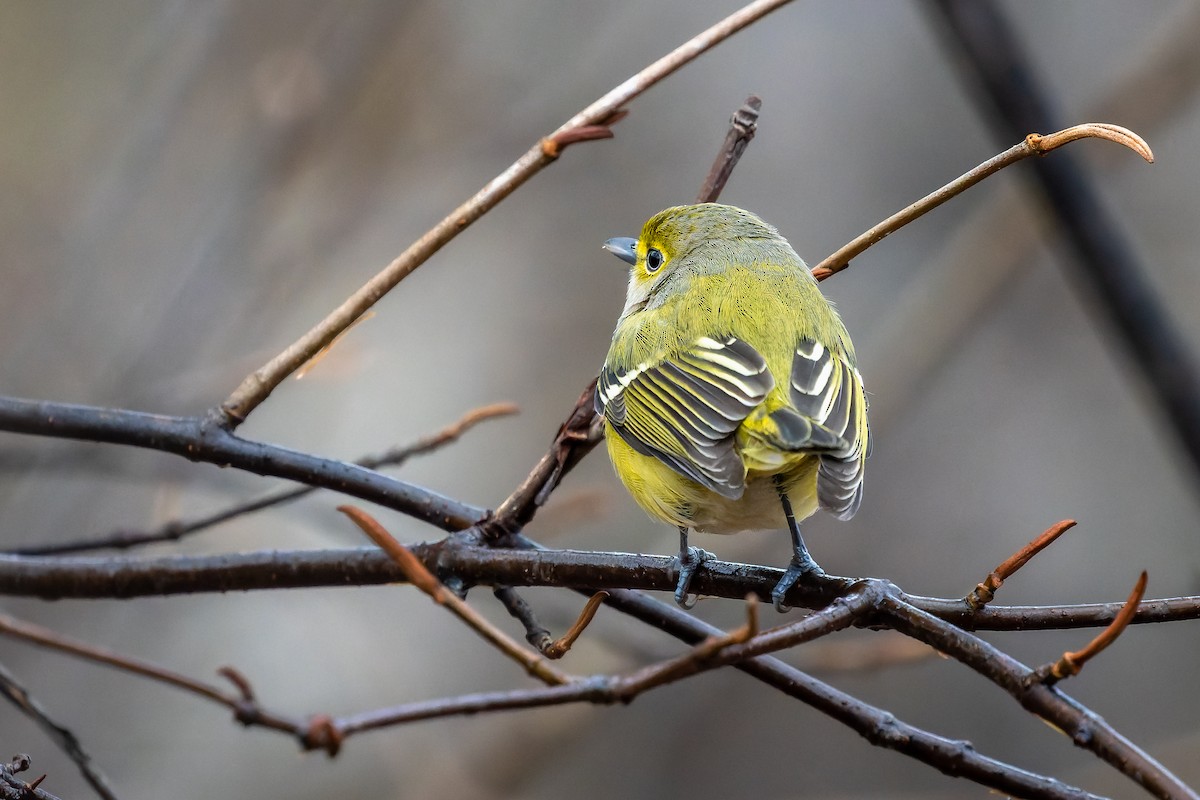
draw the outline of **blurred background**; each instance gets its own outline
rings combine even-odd
[[[13,2],[0,6],[0,393],[176,414],[205,411],[536,141],[617,83],[736,8],[736,2],[341,2]],[[924,5],[806,1],[773,13],[635,101],[613,140],[576,146],[414,273],[301,380],[288,380],[241,430],[248,436],[348,460],[414,439],[487,402],[516,401],[522,414],[482,425],[453,447],[407,464],[399,476],[478,505],[495,506],[527,472],[602,361],[623,298],[626,270],[598,246],[612,235],[636,235],[646,216],[695,196],[736,109],[752,91],[764,99],[759,131],[722,197],[775,223],[811,264],[888,215],[1015,142],[993,132]],[[1063,603],[1122,600],[1144,567],[1152,597],[1200,593],[1197,475],[1119,343],[1074,278],[1072,259],[1019,164],[882,242],[825,285],[854,337],[871,400],[875,444],[862,511],[848,524],[818,515],[804,529],[814,557],[832,573],[886,576],[913,593],[960,596],[1044,527],[1069,516],[1081,524],[1002,588],[998,603]],[[869,744],[838,724],[731,670],[708,674],[615,708],[574,707],[429,722],[354,738],[333,762],[265,730],[241,730],[223,710],[160,686],[3,639],[0,658],[85,745],[124,798],[224,796],[295,797],[983,797],[986,791]],[[529,683],[523,674],[411,588],[380,587],[99,602],[4,600],[5,611],[202,678],[234,663],[253,680],[264,703],[294,713],[347,711]],[[1200,183],[1200,5],[1077,0],[1003,5],[1064,120],[1122,123],[1150,141],[1157,164],[1101,141],[1069,146],[1090,170],[1192,351],[1200,350],[1197,194]],[[0,547],[32,545],[189,516],[262,494],[276,483],[155,453],[0,435]],[[866,648],[866,666],[823,644],[785,656],[841,688],[945,736],[968,738],[984,753],[1118,797],[1136,788],[963,667],[936,657],[871,669],[870,661],[895,649],[891,635],[857,631],[835,639]],[[1200,782],[1199,628],[1182,623],[1135,628],[1065,688],[1194,785]],[[644,517],[619,486],[601,448],[572,473],[528,533],[550,546],[671,553],[676,533]],[[147,554],[362,546],[326,493]],[[681,651],[676,642],[604,610],[563,668],[578,673],[622,671]],[[72,764],[12,708],[0,706],[0,756],[27,751],[47,790],[66,798],[91,797]],[[694,539],[726,559],[783,565],[790,551],[782,531]],[[1091,637],[1080,632],[987,635],[1027,664],[1047,662]],[[572,592],[527,591],[545,622],[560,633],[582,605]],[[439,532],[392,512],[378,515],[405,542],[435,539]],[[736,625],[740,604],[706,601],[695,612],[719,624]],[[477,589],[471,600],[503,621],[489,592]]]

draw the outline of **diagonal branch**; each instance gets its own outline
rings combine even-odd
[[[563,146],[578,139],[576,131],[588,128],[587,140],[603,136],[595,129],[609,126],[621,107],[705,52],[740,30],[783,5],[790,0],[756,0],[694,37],[619,85],[570,119],[549,136],[539,141],[515,162],[410,246],[385,268],[324,319],[282,352],[246,377],[213,415],[213,419],[228,429],[236,427],[287,377],[315,355],[401,281],[458,234],[558,157]]]
[[[0,663],[0,693],[36,724],[76,765],[86,781],[103,800],[116,800],[116,794],[105,776],[95,765],[91,757],[71,730],[54,721],[47,710],[23,687],[4,665]]]
[[[848,267],[851,260],[887,236],[997,172],[1031,156],[1042,156],[1068,143],[1084,138],[1101,138],[1125,146],[1152,163],[1153,155],[1148,145],[1136,134],[1122,127],[1105,123],[1085,123],[1044,136],[1032,132],[1020,143],[986,161],[932,193],[905,208],[861,234],[819,263],[812,271],[817,280],[823,280]]]
[[[894,596],[887,596],[880,607],[880,620],[899,631],[926,643],[966,665],[1010,694],[1026,709],[1068,736],[1074,744],[1088,750],[1156,796],[1166,798],[1197,798],[1196,794],[1169,770],[1115,730],[1101,717],[1042,682],[1034,671],[989,643],[968,634]]]

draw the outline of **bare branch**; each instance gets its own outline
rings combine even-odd
[[[434,492],[346,462],[317,457],[278,446],[243,439],[222,428],[193,417],[164,416],[126,410],[0,397],[0,430],[53,437],[128,445],[176,454],[195,461],[231,466],[257,474],[284,478],[315,487],[327,488],[400,511],[449,531],[464,529],[483,517],[486,512]]]
[[[112,548],[125,549],[157,542],[174,541],[242,516],[293,501],[316,491],[318,487],[306,486],[277,491],[251,501],[235,505],[188,521],[172,520],[151,530],[135,530],[121,529],[100,537],[13,549],[2,552],[17,555],[57,555]],[[373,470],[385,466],[398,466],[414,456],[432,452],[456,441],[468,430],[483,421],[517,413],[517,405],[509,403],[496,403],[469,411],[457,421],[432,434],[407,445],[392,448],[378,455],[364,457],[353,463],[358,466]]]
[[[337,509],[344,513],[398,565],[408,580],[437,603],[445,607],[487,641],[511,659],[523,665],[528,673],[549,685],[560,685],[570,682],[571,678],[555,669],[544,656],[528,651],[443,585],[421,562],[414,554],[402,545],[381,525],[363,510],[344,504]]]
[[[1148,145],[1132,131],[1107,123],[1086,123],[1047,135],[1029,134],[1025,140],[983,163],[953,181],[874,226],[820,262],[812,271],[817,280],[823,280],[848,267],[851,260],[892,233],[1004,168],[1031,156],[1041,156],[1067,143],[1083,138],[1101,138],[1129,147],[1151,163],[1154,159]]]
[[[1083,648],[1078,651],[1064,653],[1058,661],[1033,671],[1038,681],[1050,686],[1063,679],[1078,674],[1086,663],[1114,642],[1128,626],[1135,616],[1137,608],[1144,594],[1147,583],[1147,573],[1143,571],[1124,606],[1112,623]]]
[[[549,136],[540,140],[515,162],[420,238],[324,319],[282,352],[246,377],[216,412],[223,427],[231,429],[239,424],[289,375],[310,359],[434,253],[542,169],[556,159],[562,147],[574,140],[594,139],[603,134],[595,129],[606,127],[625,104],[720,42],[789,1],[785,0],[756,0],[693,38],[622,83],[570,119]],[[580,139],[580,129],[590,132]],[[555,144],[551,148],[545,145],[547,139]]]
[[[143,558],[22,557],[0,555],[0,595],[45,598],[125,598],[200,593],[404,583],[405,577],[392,560],[374,548],[345,548],[327,550],[269,551],[209,556],[170,556]],[[675,585],[673,557],[589,551],[448,547],[426,543],[407,548],[430,569],[443,568],[470,584],[508,586],[551,586],[593,590],[624,588],[671,592]],[[1103,627],[1111,623],[1124,606],[1123,602],[1052,606],[990,606],[973,613],[962,598],[938,598],[905,594],[906,602],[966,630],[1043,630]],[[739,599],[752,590],[765,599],[783,572],[775,568],[713,560],[695,580],[707,596]],[[1149,600],[1138,605],[1134,625],[1200,619],[1200,595]],[[803,587],[793,595],[797,604],[820,609],[838,596],[840,583],[829,587]]]
[[[9,763],[0,763],[0,800],[61,800],[56,796],[38,788],[47,775],[43,775],[28,783],[16,777],[20,773],[28,770],[32,764],[32,758],[25,754],[16,754]]]
[[[757,122],[762,102],[760,98],[751,94],[742,106],[735,111],[730,121],[730,127],[723,145],[697,197],[697,203],[716,202],[731,174],[757,130]]]
[[[1165,767],[1119,733],[1098,715],[1038,680],[1035,672],[990,644],[910,605],[894,594],[883,599],[879,617],[897,630],[920,640],[963,663],[1013,696],[1023,708],[1046,721],[1070,738],[1074,744],[1090,751],[1129,778],[1158,797],[1195,798],[1196,794]]]
[[[71,730],[56,722],[38,700],[31,695],[28,691],[4,665],[0,663],[0,693],[29,718],[75,763],[85,780],[103,800],[116,800],[117,796],[107,779],[94,763],[91,757],[84,749],[80,741]]]
[[[977,611],[982,608],[994,598],[994,594],[1000,587],[1004,581],[1065,532],[1078,524],[1073,520],[1064,520],[1050,527],[1035,539],[1004,561],[967,595],[963,600],[971,609]]]

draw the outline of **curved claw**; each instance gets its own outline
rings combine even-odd
[[[681,552],[677,559],[679,563],[679,575],[674,595],[676,603],[684,609],[692,609],[698,600],[697,596],[688,601],[688,590],[696,572],[704,562],[715,559],[715,555],[703,549],[689,546],[685,552]]]
[[[806,561],[801,561],[794,556],[785,573],[772,591],[772,603],[778,613],[783,613],[792,609],[783,602],[787,592],[803,578],[825,576],[825,571],[810,558]]]

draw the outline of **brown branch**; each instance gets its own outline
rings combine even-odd
[[[317,491],[318,487],[303,486],[279,491],[190,520],[175,519],[149,530],[120,529],[98,537],[5,550],[1,552],[16,555],[58,555],[104,549],[127,549],[147,544],[180,540],[185,537],[242,516],[293,501]],[[378,455],[364,457],[354,462],[357,466],[373,470],[386,466],[399,466],[413,456],[429,453],[455,442],[468,430],[483,421],[517,413],[518,407],[511,403],[496,403],[471,410],[455,422],[410,444],[392,448]]]
[[[735,111],[730,121],[730,127],[722,147],[697,197],[697,203],[716,202],[728,180],[750,141],[754,138],[762,102],[760,98],[751,94],[742,106]]]
[[[226,429],[237,427],[289,375],[305,363],[375,304],[383,296],[448,242],[555,159],[565,139],[577,135],[580,130],[606,126],[624,105],[720,42],[789,1],[785,0],[756,0],[688,41],[617,86],[538,142],[515,162],[411,245],[386,267],[326,317],[291,345],[245,378],[212,415]],[[544,146],[546,138],[557,143],[550,154]]]
[[[1147,583],[1147,573],[1143,571],[1124,606],[1113,622],[1082,649],[1074,652],[1067,652],[1056,662],[1034,670],[1034,679],[1047,685],[1051,685],[1063,679],[1078,674],[1086,663],[1113,643],[1128,626],[1135,616],[1137,608],[1144,594]]]
[[[596,381],[592,380],[582,392],[573,409],[556,434],[550,448],[516,489],[503,501],[490,518],[478,525],[483,541],[496,542],[516,534],[530,521],[568,471],[572,468],[603,439],[603,433],[593,407],[593,397]]]
[[[410,582],[440,605],[444,606],[483,638],[507,656],[522,665],[528,673],[549,685],[560,685],[570,682],[571,678],[555,669],[544,656],[528,651],[443,585],[424,564],[366,512],[352,506],[342,505],[337,508],[347,516],[395,562]]]
[[[1118,126],[1104,123],[1085,123],[1048,135],[1029,134],[1023,142],[986,161],[953,181],[881,222],[848,243],[813,268],[813,273],[817,280],[823,280],[847,267],[851,260],[882,239],[998,171],[1030,156],[1042,156],[1063,145],[1082,138],[1100,138],[1123,145],[1135,151],[1148,162],[1153,162],[1153,155],[1148,145],[1134,133]]]
[[[963,600],[973,611],[977,611],[991,602],[996,591],[1002,586],[1003,582],[1064,533],[1077,524],[1074,520],[1063,520],[1050,527],[1035,539],[1004,561],[967,595]]]
[[[103,800],[116,800],[116,793],[72,731],[54,720],[43,706],[9,671],[4,665],[0,663],[0,693],[38,726],[56,746],[74,762],[85,780]]]

